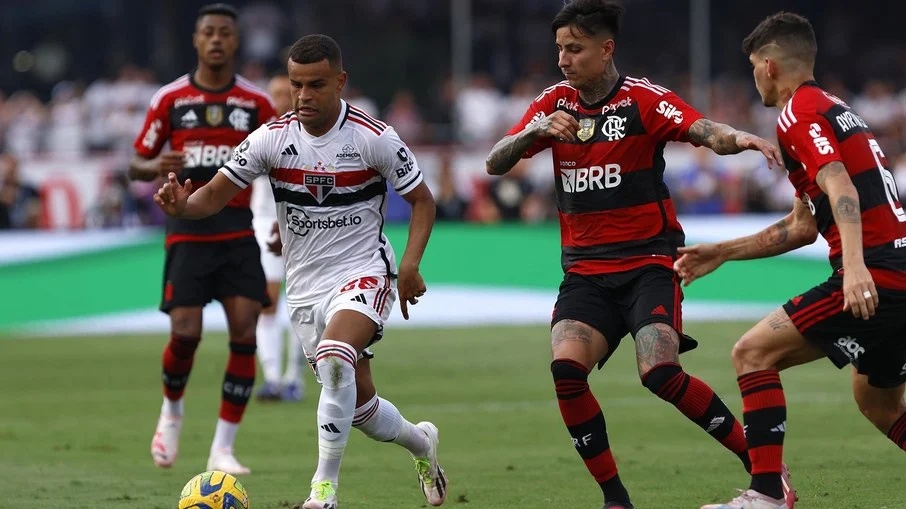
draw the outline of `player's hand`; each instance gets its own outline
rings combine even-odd
[[[160,176],[167,177],[169,173],[173,172],[178,174],[183,168],[185,164],[185,154],[181,151],[170,151],[162,153],[157,159],[158,171]]]
[[[426,291],[426,286],[417,266],[402,263],[400,267],[397,285],[398,293],[400,298],[401,310],[404,319],[409,320],[408,305],[410,304],[414,305],[418,303],[418,299],[424,295]]]
[[[854,266],[845,266],[843,272],[843,279],[844,311],[851,310],[854,317],[867,320],[875,314],[879,301],[878,293],[870,273],[863,262],[862,263]]]
[[[579,124],[575,117],[561,110],[557,110],[549,115],[535,122],[533,126],[537,134],[541,137],[552,137],[560,141],[569,142],[575,141],[575,135],[579,128]]]
[[[182,214],[186,206],[187,201],[193,190],[193,186],[190,179],[186,179],[183,186],[179,184],[176,174],[171,172],[168,176],[168,180],[153,196],[154,201],[163,211],[169,215],[177,217]]]
[[[765,156],[769,168],[774,168],[775,164],[779,168],[783,168],[783,160],[779,150],[775,145],[762,138],[743,131],[737,131],[736,136],[736,142],[738,147],[745,150],[755,150],[759,151]]]
[[[280,235],[278,222],[274,221],[271,229],[270,236],[266,243],[269,252],[270,252],[276,256],[282,256],[282,251],[283,247],[282,242]]]
[[[687,286],[695,280],[708,274],[720,266],[724,262],[720,250],[716,244],[696,244],[696,245],[678,248],[679,257],[674,263],[674,270],[683,282],[683,286]]]

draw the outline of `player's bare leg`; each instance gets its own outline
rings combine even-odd
[[[805,363],[824,357],[825,353],[807,341],[798,331],[783,308],[778,308],[759,322],[736,343],[732,352],[732,358],[743,400],[743,411],[752,469],[751,486],[737,498],[725,504],[707,505],[702,508],[713,509],[743,507],[792,508],[797,498],[794,489],[790,486],[782,455],[786,424],[786,407],[785,398],[779,375],[779,370]]]
[[[444,502],[447,492],[447,478],[437,459],[438,433],[436,426],[429,422],[412,423],[404,418],[392,402],[378,396],[373,381],[369,359],[363,358],[358,363],[356,370],[356,406],[353,425],[368,437],[381,442],[393,442],[407,449],[413,457],[420,486],[429,504],[433,506],[439,506]]]
[[[878,429],[899,447],[906,452],[906,402],[903,398],[905,384],[890,388],[879,388],[871,386],[868,382],[868,376],[859,374],[856,368],[852,368],[852,383],[854,397],[862,414]]]
[[[164,398],[159,419],[151,444],[152,459],[157,467],[168,468],[172,466],[178,455],[179,439],[184,411],[183,397],[193,363],[195,352],[201,339],[202,321],[202,307],[177,307],[169,311],[171,330],[170,340],[164,349],[162,363],[162,374]]]
[[[283,337],[283,331],[277,320],[277,304],[281,291],[281,283],[277,281],[267,281],[267,292],[270,299],[271,305],[262,309],[257,325],[257,355],[262,371],[264,382],[256,394],[256,399],[263,401],[277,401],[281,399],[281,393],[280,374],[282,363]]]
[[[741,424],[723,402],[705,382],[686,373],[679,363],[679,336],[675,329],[666,323],[651,323],[640,328],[635,336],[635,340],[638,370],[643,385],[660,398],[674,405],[683,415],[696,424],[738,457],[748,472],[750,467],[746,440]]]
[[[552,327],[551,336],[552,359],[551,368],[560,412],[575,447],[590,473],[601,488],[605,499],[605,507],[632,509],[627,490],[620,479],[609,443],[604,415],[588,384],[588,374],[598,361],[608,354],[608,343],[601,333],[587,324],[575,320],[565,319],[559,321]]]
[[[220,470],[234,475],[250,473],[249,469],[238,462],[233,454],[233,447],[239,425],[251,395],[255,376],[256,325],[261,306],[260,302],[241,296],[232,296],[221,299],[227,319],[229,338],[229,355],[222,387],[222,397],[220,410],[207,466],[207,470]]]

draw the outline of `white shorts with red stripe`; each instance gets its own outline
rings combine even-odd
[[[317,305],[302,307],[289,307],[290,323],[297,338],[300,342],[310,365],[317,378],[315,353],[327,325],[336,313],[342,310],[356,311],[370,318],[378,327],[372,343],[382,339],[384,325],[390,314],[397,297],[395,281],[386,275],[355,277],[338,286],[322,298]],[[373,357],[371,351],[367,348],[359,355],[359,359]],[[327,338],[336,340],[340,338]]]

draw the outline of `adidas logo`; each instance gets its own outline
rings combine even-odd
[[[721,416],[713,418],[705,432],[710,433],[718,428],[718,427],[725,422],[725,417]]]
[[[283,155],[298,155],[298,153],[294,145],[295,144],[291,144],[283,150],[281,153]]]
[[[358,295],[349,300],[351,300],[359,302],[363,304],[367,304],[367,301],[363,294],[358,294]]]
[[[199,120],[194,110],[190,110],[182,116],[180,120],[183,127],[193,127],[199,124]]]
[[[777,426],[770,429],[771,432],[780,433],[785,433],[786,429],[786,425],[785,421],[784,421]]]
[[[330,423],[320,426],[320,429],[322,429],[328,432],[333,433],[340,433],[340,430],[336,427],[334,423]]]
[[[666,310],[663,305],[659,305],[651,311],[651,315],[658,315],[667,316],[668,314]]]

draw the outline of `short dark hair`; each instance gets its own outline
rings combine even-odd
[[[216,3],[205,5],[198,10],[197,20],[206,15],[222,15],[227,16],[235,20],[238,18],[238,12],[234,6],[224,3]]]
[[[620,3],[614,0],[567,0],[563,7],[554,18],[551,26],[554,33],[559,29],[566,26],[575,26],[584,34],[594,36],[604,31],[608,32],[614,38],[618,37],[620,22],[624,9]]]
[[[342,56],[340,48],[337,42],[332,38],[326,35],[320,34],[311,34],[303,37],[296,41],[291,47],[289,51],[289,59],[300,64],[307,64],[319,62],[326,59],[332,68],[342,69]]]
[[[794,13],[782,11],[765,18],[744,40],[741,47],[745,55],[749,55],[758,51],[765,46],[773,43],[780,47],[782,51],[791,57],[804,62],[814,64],[817,51],[817,43],[813,28],[807,18]]]

